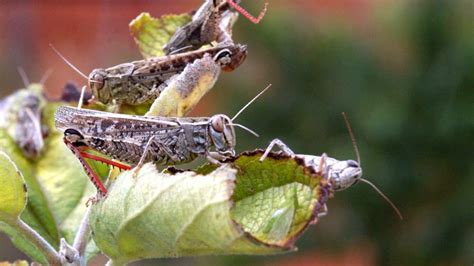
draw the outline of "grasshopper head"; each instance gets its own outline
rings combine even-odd
[[[226,48],[217,53],[215,57],[215,61],[221,64],[222,69],[225,71],[232,71],[238,67],[245,61],[247,54],[247,46],[238,44],[227,48]]]
[[[361,179],[362,175],[362,169],[357,161],[351,160],[347,160],[345,161],[338,161],[331,165],[330,164],[328,176],[329,176],[329,181],[334,191],[340,191],[346,189],[354,184]]]
[[[110,102],[111,100],[111,94],[110,90],[107,85],[106,87],[107,74],[105,70],[103,69],[94,69],[90,74],[88,79],[89,81],[89,85],[92,91],[94,98],[98,99],[100,102],[105,103],[105,104]]]
[[[231,156],[235,155],[234,146],[235,148],[235,133],[233,125],[232,127],[232,122],[230,118],[225,115],[219,114],[220,115],[215,115],[211,117],[209,125],[209,131],[210,137],[218,153],[227,156],[231,155]]]

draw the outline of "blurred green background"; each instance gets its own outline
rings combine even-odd
[[[132,265],[331,265],[471,265],[474,261],[474,122],[474,6],[473,0],[361,1],[328,1],[271,1],[266,18],[256,26],[241,17],[235,27],[234,40],[249,45],[249,58],[239,69],[230,74],[224,73],[213,90],[194,111],[191,115],[233,114],[269,83],[273,83],[272,89],[239,117],[238,122],[250,127],[261,134],[259,139],[238,130],[238,151],[264,147],[275,137],[282,139],[297,153],[319,155],[324,152],[337,159],[355,159],[355,154],[341,115],[343,111],[349,115],[360,150],[365,178],[372,181],[397,204],[406,219],[400,222],[390,206],[367,185],[360,184],[337,194],[328,204],[329,214],[309,229],[297,243],[299,252],[269,257],[236,256],[220,257],[206,257],[140,262]],[[85,82],[56,58],[47,45],[50,41],[85,72],[100,66],[109,66],[139,58],[139,54],[128,34],[127,23],[141,11],[148,11],[157,16],[163,13],[187,11],[198,5],[201,1],[138,1],[134,3],[101,1],[61,7],[51,0],[40,4],[27,1],[23,4],[0,3],[1,41],[2,57],[0,68],[3,77],[0,92],[2,96],[21,86],[21,79],[15,74],[17,65],[21,65],[38,80],[47,68],[53,68],[54,74],[46,84],[52,96],[57,96],[65,81],[74,80],[80,85]],[[13,260],[22,256],[5,250],[12,249],[9,241],[3,234],[0,240],[0,260]],[[243,1],[244,5],[256,14],[264,1]],[[45,14],[53,14],[40,23],[37,30],[26,27]],[[48,28],[48,23],[61,26]],[[20,33],[15,27],[27,30]]]

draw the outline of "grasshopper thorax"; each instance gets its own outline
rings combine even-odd
[[[216,54],[214,58],[216,62],[218,62],[221,66],[222,70],[227,71],[232,71],[238,67],[245,61],[247,54],[247,46],[238,44],[222,50],[218,53]]]
[[[348,188],[354,184],[361,179],[362,175],[362,169],[357,161],[351,160],[344,161],[337,161],[333,164],[329,165],[328,170],[328,179],[331,186],[334,191],[340,191]]]
[[[88,79],[89,81],[89,85],[92,91],[94,98],[98,99],[100,102],[104,103],[108,103],[111,99],[111,94],[110,90],[106,85],[107,74],[105,70],[103,69],[94,69],[90,74]]]
[[[231,156],[235,155],[234,146],[235,148],[235,133],[232,121],[228,116],[222,114],[218,114],[211,117],[209,121],[209,136],[218,153],[227,156],[231,155]]]

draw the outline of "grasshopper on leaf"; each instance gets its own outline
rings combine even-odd
[[[210,162],[215,163],[235,154],[235,137],[234,126],[240,127],[255,135],[259,136],[244,126],[233,122],[244,109],[269,88],[269,85],[237,113],[232,119],[225,115],[220,114],[209,117],[188,117],[184,118],[164,117],[150,117],[116,114],[64,106],[58,108],[55,117],[56,128],[64,133],[64,142],[80,160],[89,176],[102,196],[107,195],[107,190],[98,177],[83,158],[88,158],[107,163],[126,170],[131,169],[130,166],[86,153],[87,149],[93,149],[116,160],[127,163],[136,167],[133,171],[137,172],[145,162],[154,162],[159,164],[170,165],[180,164],[192,161],[198,156],[207,158]]]
[[[308,167],[315,173],[321,174],[327,181],[329,186],[329,189],[332,193],[344,190],[350,187],[359,181],[366,183],[379,193],[391,206],[395,211],[399,218],[403,220],[402,214],[392,201],[384,194],[371,182],[363,178],[362,177],[362,170],[360,162],[360,157],[356,142],[350,125],[345,113],[343,113],[344,119],[352,140],[358,161],[350,160],[342,160],[342,161],[329,157],[325,154],[319,156],[299,154],[295,154],[285,143],[278,139],[274,139],[269,145],[260,159],[260,161],[265,160],[274,146],[280,147],[282,153],[303,162]],[[327,207],[325,204],[322,211],[318,216],[323,216],[327,214]]]

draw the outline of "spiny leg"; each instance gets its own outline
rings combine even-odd
[[[285,143],[280,140],[281,139],[276,138],[271,141],[269,145],[260,159],[260,162],[264,161],[265,159],[268,155],[275,145],[279,148],[286,154],[290,156],[294,156],[295,154]]]
[[[266,12],[268,4],[268,2],[265,3],[264,7],[261,11],[257,18],[256,18],[253,16],[246,10],[240,6],[232,0],[226,0],[229,5],[231,6],[248,19],[253,23],[256,24],[258,24],[264,16]]]
[[[326,204],[325,203],[322,207],[322,211],[319,211],[317,215],[318,218],[325,216],[328,214],[328,209]]]
[[[327,157],[326,153],[323,153],[320,158],[319,168],[318,170],[318,174],[321,174],[324,178],[327,174],[327,170],[326,161]]]
[[[83,158],[87,158],[104,163],[118,168],[122,170],[131,170],[132,168],[131,166],[105,158],[87,153],[85,152],[79,151],[81,155]]]
[[[151,145],[155,137],[153,134],[148,140],[145,146],[144,151],[138,163],[134,168],[132,173],[132,177],[135,178],[140,170],[143,166],[147,157],[149,150],[150,152]]]
[[[206,159],[213,164],[220,165],[222,165],[221,161],[227,158],[227,157],[223,155],[218,153],[219,152],[210,152],[206,155]]]
[[[66,145],[73,153],[78,159],[82,165],[87,174],[94,185],[97,188],[98,196],[106,196],[107,194],[107,190],[102,182],[89,165],[84,159],[82,155],[83,152],[82,152],[71,143],[65,139],[64,140],[64,141]],[[95,202],[99,199],[93,197],[88,200],[86,204],[87,204],[92,201],[93,202]]]

